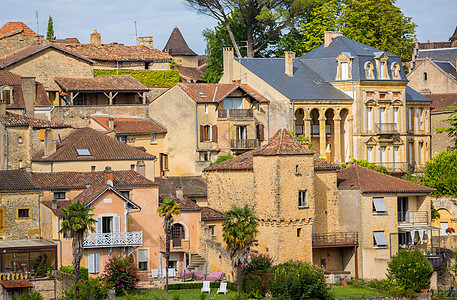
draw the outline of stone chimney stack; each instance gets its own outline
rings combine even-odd
[[[109,118],[108,121],[108,126],[110,130],[113,130],[114,128],[114,118]]]
[[[183,187],[177,187],[176,190],[176,197],[179,199],[183,199],[184,197],[183,191]]]
[[[327,47],[332,41],[335,37],[340,36],[341,36],[341,33],[336,31],[325,31],[324,34],[324,46]]]
[[[104,172],[104,182],[109,185],[112,186],[113,186],[114,178],[114,172],[111,168],[110,166],[106,166]]]
[[[57,199],[53,198],[52,201],[52,209],[55,210],[57,209]]]
[[[151,48],[153,48],[153,36],[147,36],[143,37],[138,37],[138,45],[141,46],[145,46]]]
[[[90,44],[97,46],[97,47],[101,46],[101,37],[100,33],[97,32],[97,30],[93,30],[95,31],[90,35]]]
[[[223,71],[226,83],[231,83],[233,79],[233,66],[234,52],[233,48],[223,48]]]
[[[136,171],[141,175],[145,177],[146,177],[146,169],[145,171],[146,167],[144,161],[138,161],[136,166],[137,170]]]
[[[286,51],[285,54],[285,74],[291,77],[293,76],[293,60],[295,57],[295,52],[291,51]]]
[[[4,99],[0,99],[0,116],[2,116],[6,115],[6,101]],[[1,89],[0,91],[1,93]]]
[[[36,91],[35,78],[33,77],[23,77],[21,78],[22,82],[22,91],[25,109],[25,114],[29,117],[34,117],[34,109],[36,98]]]
[[[51,129],[50,128],[46,128],[44,136],[44,156],[49,156],[56,152],[56,143],[53,139],[53,133]]]

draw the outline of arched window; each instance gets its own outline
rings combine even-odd
[[[372,63],[371,62],[367,62],[366,64],[365,62],[365,68],[364,66],[366,78],[373,78],[373,72],[374,68]]]
[[[400,76],[400,65],[397,63],[393,63],[392,66],[392,77],[395,78],[399,78]]]
[[[423,75],[423,80],[424,82],[428,80],[428,77],[427,72],[424,72]]]

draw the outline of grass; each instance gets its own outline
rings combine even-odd
[[[377,291],[368,287],[356,287],[348,285],[349,286],[336,286],[332,287],[332,291],[335,298],[361,298],[368,297],[385,296],[389,296],[388,294]]]
[[[138,291],[133,294],[126,296],[120,297],[116,297],[116,300],[153,300],[157,299],[158,300],[172,299],[173,300],[190,300],[201,299],[201,293],[200,289],[169,290],[169,296],[165,296],[165,290],[159,289],[152,289],[145,291]],[[205,299],[211,299],[217,300],[228,299],[232,299],[237,293],[229,290],[226,295],[222,294],[217,294],[216,296],[217,289],[211,289],[211,294],[205,293],[207,295]]]

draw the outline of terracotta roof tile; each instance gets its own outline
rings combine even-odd
[[[0,70],[0,86],[7,85],[13,88],[13,102],[7,105],[8,108],[24,108],[24,102],[22,90],[22,85],[21,76],[15,74],[8,71]],[[42,84],[38,82],[35,82],[36,88],[36,98],[35,105],[52,105]]]
[[[185,197],[181,199],[177,198],[175,194],[160,194],[159,197],[159,203],[162,203],[165,198],[169,198],[174,199],[179,206],[178,205],[179,210],[184,211],[197,211],[202,210],[199,206],[190,199],[186,197]]]
[[[67,44],[80,44],[79,40],[76,38],[66,38],[64,39],[57,39],[54,41],[58,44],[60,43]]]
[[[110,186],[107,184],[103,184],[99,185],[91,185],[85,189],[71,200],[73,202],[78,202],[86,204],[90,203],[95,198],[106,191]]]
[[[208,102],[219,102],[228,96],[235,90],[239,88],[248,94],[255,99],[261,102],[266,102],[270,101],[262,95],[251,87],[245,84],[231,83],[233,84],[221,84],[199,83],[177,83],[178,86],[191,97],[194,101],[203,103]]]
[[[50,200],[47,200],[39,202],[44,205],[54,212],[55,215],[60,216],[63,214],[62,208],[67,208],[72,202],[73,201],[67,200],[58,200],[56,203],[57,207],[55,208],[53,208],[52,203],[54,201]]]
[[[430,106],[431,108],[431,112],[441,112],[444,107],[451,106],[457,106],[457,93],[448,93],[446,94],[427,94],[426,97],[433,101],[432,102]]]
[[[0,170],[0,191],[6,192],[9,191],[20,191],[39,190],[38,186],[33,180],[29,173],[21,169],[15,170]]]
[[[33,118],[8,112],[4,116],[0,116],[0,123],[6,126],[30,126],[33,128],[70,128],[71,126],[66,124],[50,121],[42,119]]]
[[[1,39],[15,35],[21,33],[23,33],[23,30],[21,29],[17,30],[15,30],[8,32],[0,33],[0,39]]]
[[[136,79],[130,75],[108,75],[106,76],[98,76],[94,78],[76,78],[54,77],[54,79],[63,90],[70,91],[148,91],[148,88],[142,84]]]
[[[172,32],[163,50],[164,52],[168,51],[170,55],[185,56],[197,56],[197,54],[193,51],[190,48],[187,44],[179,29],[175,27]]]
[[[26,280],[13,280],[11,281],[0,281],[0,283],[3,287],[7,289],[18,288],[32,288],[34,287],[32,283],[30,281]]]
[[[70,161],[105,160],[116,160],[135,159],[150,160],[155,159],[155,156],[144,152],[126,144],[116,140],[102,133],[86,127],[84,128],[76,129],[66,136],[58,147],[56,152],[46,157],[43,156],[43,151],[36,154],[32,160],[33,161]],[[90,155],[78,155],[76,148],[77,149],[87,149]]]
[[[162,133],[166,133],[167,131],[163,126],[159,124],[155,121],[151,119],[136,118],[128,117],[122,117],[96,116],[92,116],[91,118],[107,130],[111,130],[109,127],[109,120],[111,117],[114,121],[114,132],[117,134],[139,134]]]
[[[26,36],[29,37],[36,37],[37,35],[35,32],[22,22],[18,21],[20,22],[7,22],[4,26],[0,28],[0,34],[16,32],[17,31],[23,31]]]
[[[357,165],[353,165],[341,170],[337,173],[338,189],[358,189],[363,192],[380,193],[390,193],[409,192],[430,193],[435,191],[435,189],[431,188],[389,175],[385,174],[369,169]]]
[[[155,177],[155,183],[159,185],[159,194],[175,194],[177,187],[182,187],[185,196],[190,197],[207,196],[207,182],[205,178],[201,176],[175,176],[171,177]]]
[[[224,215],[220,212],[209,207],[202,207],[202,214],[201,219],[202,221],[207,220],[222,220],[226,219]]]
[[[205,72],[197,68],[187,67],[179,66],[175,66],[172,68],[178,70],[181,77],[186,80],[198,81],[200,82],[205,80],[201,77],[203,76]]]

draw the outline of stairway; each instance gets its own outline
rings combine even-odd
[[[199,272],[203,272],[206,264],[206,260],[202,257],[197,254],[191,254],[190,262],[188,266],[187,265],[187,269],[193,272],[197,271]]]

